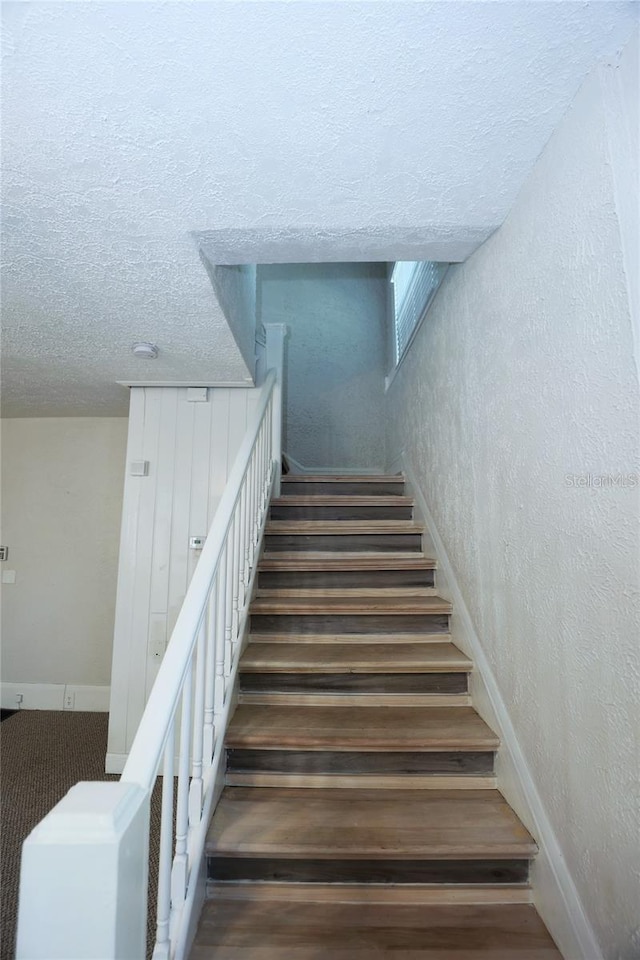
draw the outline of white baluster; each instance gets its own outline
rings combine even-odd
[[[215,583],[210,591],[207,603],[205,626],[206,659],[204,692],[205,696],[204,705],[203,757],[204,763],[208,766],[211,762],[214,750],[214,701],[216,664],[215,655]]]
[[[263,487],[262,464],[263,437],[259,434],[255,465],[256,477],[256,507],[254,537],[254,541],[257,547],[258,540],[260,520],[262,509]]]
[[[241,550],[241,499],[239,496],[236,507],[234,518],[233,559],[232,585],[233,591],[233,623],[232,634],[234,643],[238,636],[239,630],[240,605],[241,599],[241,584],[240,580],[241,574],[240,566]]]
[[[261,523],[267,500],[267,487],[266,476],[267,472],[266,468],[267,458],[267,434],[264,423],[261,429],[261,460],[260,469],[261,499],[260,522]]]
[[[203,802],[203,762],[210,762],[213,750],[211,746],[211,753],[205,753],[204,748],[205,718],[204,718],[206,670],[206,627],[203,621],[198,633],[195,661],[195,671],[196,675],[195,686],[193,737],[192,776],[189,793],[189,824],[193,828],[200,822]],[[213,681],[209,685],[213,690]]]
[[[215,588],[215,679],[214,702],[214,715],[215,739],[218,734],[218,718],[224,706],[225,696],[225,669],[224,618],[224,570],[221,557],[218,569]]]
[[[250,516],[250,463],[249,463],[243,489],[243,526],[242,531],[243,553],[243,574],[242,578],[243,586],[243,607],[247,600],[247,589],[249,581],[250,561],[250,536],[249,532]]]
[[[189,781],[193,671],[192,663],[187,671],[182,692],[182,703],[179,748],[178,782],[176,820],[175,852],[171,874],[171,906],[174,911],[180,908],[186,896],[188,871],[187,840],[189,821]]]
[[[256,483],[257,487],[256,520],[256,527],[261,512],[263,493],[263,475],[262,468],[263,446],[263,432],[262,426],[258,432],[256,455]]]
[[[258,480],[257,457],[257,449],[254,447],[251,463],[252,504],[251,515],[250,538],[250,548],[251,568],[253,568],[255,552],[255,548],[257,540],[257,521],[258,499]]]
[[[246,532],[247,540],[247,559],[246,582],[249,582],[251,568],[253,561],[253,527],[254,505],[254,496],[255,492],[254,487],[254,476],[253,461],[255,453],[255,447],[249,461],[247,473],[247,489],[248,493],[247,500],[247,528]]]
[[[170,960],[170,918],[171,896],[171,877],[173,834],[174,763],[175,737],[175,720],[171,720],[164,755],[161,810],[161,824],[158,881],[156,942],[153,953],[153,960]]]
[[[226,586],[225,609],[225,645],[228,646],[230,654],[230,663],[233,664],[234,647],[233,640],[235,639],[233,635],[233,552],[234,536],[233,532],[234,520],[232,519],[228,533],[226,552]]]

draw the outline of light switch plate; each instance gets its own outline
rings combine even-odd
[[[131,461],[130,468],[130,475],[135,476],[148,476],[149,472],[149,461],[143,460],[137,461]]]
[[[7,584],[12,584],[16,582],[16,570],[2,570],[2,583]]]

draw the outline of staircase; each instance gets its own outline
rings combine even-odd
[[[419,960],[561,960],[559,953],[532,904],[528,878],[536,843],[496,788],[493,770],[498,738],[473,709],[467,690],[472,663],[451,641],[448,631],[451,605],[434,591],[434,562],[422,553],[422,535],[400,477],[334,477],[290,476],[282,479],[282,496],[272,503],[251,617],[251,641],[241,661],[239,705],[228,729],[226,785],[207,834],[208,891],[190,960],[363,960],[375,957]]]

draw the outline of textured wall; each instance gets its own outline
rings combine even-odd
[[[116,590],[116,580],[127,422],[126,418],[3,419],[2,423],[2,541],[10,547],[9,561],[1,566],[16,570],[16,583],[2,587],[2,678],[4,682],[97,685],[109,685]]]
[[[536,165],[504,226],[463,265],[453,266],[388,394],[390,461],[402,448],[416,471],[568,865],[608,960],[632,960],[640,955],[638,859],[639,690],[639,390],[627,285],[612,166],[632,158],[615,139],[622,110],[638,116],[634,71],[625,65],[601,68],[588,79]],[[598,486],[600,475],[627,476],[620,485]],[[621,81],[617,98],[610,96],[613,72]]]
[[[305,468],[384,468],[384,403],[386,266],[382,264],[291,264],[260,266],[258,276],[258,293],[260,317],[263,323],[287,323],[290,331],[286,344],[286,359],[284,449]]]

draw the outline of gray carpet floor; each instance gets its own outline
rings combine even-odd
[[[0,960],[13,960],[15,953],[15,934],[17,917],[21,847],[24,840],[34,827],[68,791],[77,782],[83,780],[110,781],[119,778],[104,774],[104,761],[106,752],[108,715],[103,713],[36,711],[20,711],[2,722],[0,729],[0,803],[1,857],[0,861],[1,919]],[[152,800],[148,934],[148,957],[153,943],[159,836],[160,806],[160,791],[157,783]]]

